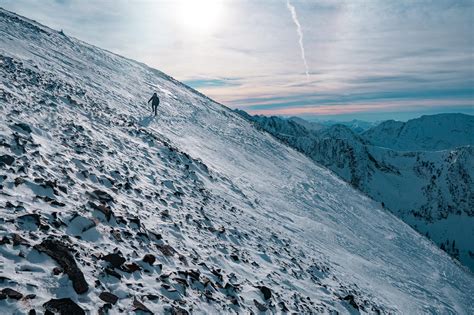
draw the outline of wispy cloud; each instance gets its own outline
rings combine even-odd
[[[290,3],[290,0],[287,0],[286,4],[288,9],[291,13],[292,19],[296,26],[296,30],[298,35],[298,40],[301,53],[301,57],[304,64],[306,77],[309,77],[309,70],[305,54],[305,51],[303,38],[303,34],[300,22],[299,22],[295,7]]]
[[[195,79],[191,79],[185,80],[182,82],[193,88],[211,88],[228,87],[241,85],[238,83],[238,79],[234,78],[230,79],[219,79],[201,78],[197,78]]]

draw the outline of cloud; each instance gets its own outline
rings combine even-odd
[[[294,1],[222,1],[226,15],[218,26],[207,34],[197,36],[178,26],[175,1],[77,0],[2,0],[1,7],[29,17],[56,29],[63,29],[66,34],[147,64],[185,82],[224,105],[252,110],[285,110],[294,114],[311,111],[305,108],[325,106],[347,106],[353,111],[358,105],[390,103],[393,113],[397,111],[394,104],[400,102],[400,110],[408,111],[407,103],[420,104],[425,101],[423,111],[430,106],[435,110],[453,108],[474,99],[474,87],[472,14],[474,2],[470,0],[448,1],[407,0],[391,1],[314,0]],[[433,104],[435,99],[453,104],[442,107]],[[376,106],[364,109],[387,113],[384,109]],[[310,77],[308,65],[317,65],[317,71],[312,70]],[[296,71],[304,62],[305,71]],[[366,112],[352,111],[358,117]],[[295,51],[300,58],[291,58]],[[295,44],[295,27],[298,42]]]
[[[182,82],[193,88],[209,88],[213,87],[214,88],[225,87],[236,86],[241,85],[238,83],[238,79],[234,78],[230,79],[217,79],[203,78],[199,78],[197,79],[193,79],[185,80]]]
[[[290,0],[287,0],[286,4],[288,9],[290,12],[294,23],[295,23],[298,36],[299,40],[299,45],[301,53],[301,57],[302,59],[304,64],[306,77],[309,77],[309,71],[307,62],[305,54],[305,51],[303,39],[303,34],[300,22],[299,22],[295,7],[290,3]]]

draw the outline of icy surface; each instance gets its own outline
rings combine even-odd
[[[212,313],[284,312],[397,313],[417,314],[422,313],[465,314],[474,313],[474,277],[446,254],[402,222],[325,169],[256,128],[240,116],[158,71],[79,41],[6,11],[0,9],[0,158],[0,263],[1,287],[14,289],[24,296],[19,300],[9,296],[0,300],[1,313],[25,313],[30,309],[43,310],[58,302],[50,299],[68,298],[89,314],[111,307],[111,313],[138,311]],[[68,274],[55,259],[40,249],[46,238],[60,243],[69,250],[88,284],[87,293],[77,293]],[[158,117],[151,117],[146,101],[154,90],[161,99]]]

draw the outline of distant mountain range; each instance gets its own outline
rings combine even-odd
[[[346,126],[352,130],[357,133],[361,133],[379,124],[381,122],[371,122],[359,120],[355,119],[350,121],[343,121],[325,120],[321,120],[311,121],[303,119],[299,117],[291,117],[287,120],[290,120],[296,122],[304,126],[308,129],[313,130],[317,130],[325,128],[334,125],[338,124]]]
[[[241,115],[252,121],[260,128],[270,133],[282,141],[302,152],[318,163],[328,168],[352,185],[374,199],[421,233],[427,236],[439,246],[474,271],[474,146],[474,116],[461,114],[444,114],[425,116],[405,122],[386,121],[359,134],[342,124],[336,124],[326,127],[316,128],[313,124],[300,119],[284,119],[276,117],[251,116],[239,110]]]

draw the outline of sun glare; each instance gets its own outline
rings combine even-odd
[[[218,25],[221,20],[223,11],[223,0],[179,0],[177,3],[177,16],[179,24],[191,31],[200,32],[208,32],[214,30]]]

